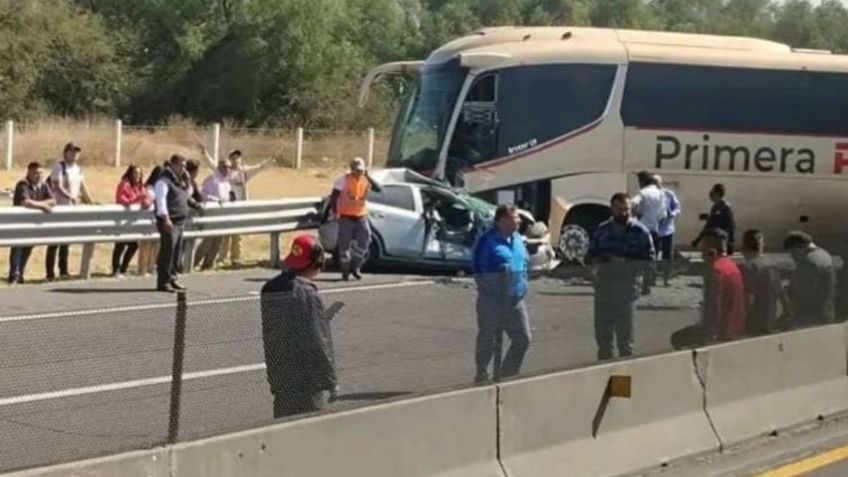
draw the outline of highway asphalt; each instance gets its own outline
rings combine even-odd
[[[166,440],[174,331],[174,296],[151,292],[152,280],[129,279],[0,288],[0,471],[31,467],[158,445]],[[474,285],[467,279],[389,275],[368,276],[363,282],[340,283],[330,272],[319,281],[326,304],[341,301],[346,305],[332,321],[341,391],[334,410],[471,384],[474,375],[473,346],[476,329]],[[192,275],[184,280],[190,287],[184,388],[180,438],[188,440],[271,423],[271,398],[265,380],[257,290],[274,272],[267,270]],[[534,337],[522,373],[529,374],[574,367],[594,362],[596,352],[592,320],[592,290],[583,283],[547,278],[534,281],[528,301]],[[697,320],[695,304],[699,291],[690,281],[683,280],[668,288],[660,288],[640,305],[636,317],[636,352],[650,354],[669,350],[670,333]]]

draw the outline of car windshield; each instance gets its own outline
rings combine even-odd
[[[457,193],[457,198],[476,214],[487,220],[492,220],[495,214],[496,206],[490,203],[467,194],[463,193]]]
[[[407,98],[397,117],[392,137],[388,160],[388,167],[398,167],[407,168],[424,173],[430,173],[437,167],[438,157],[458,95],[465,77],[465,71],[456,60],[439,65],[425,67],[421,72],[416,88]]]

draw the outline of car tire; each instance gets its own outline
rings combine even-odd
[[[373,236],[370,242],[369,247],[368,254],[365,259],[362,267],[363,271],[372,272],[376,270],[378,266],[379,261],[381,254],[379,239],[375,236]]]
[[[584,207],[569,213],[562,227],[559,241],[556,252],[567,262],[581,264],[585,261],[592,235],[599,224],[609,216],[608,209],[598,206]]]

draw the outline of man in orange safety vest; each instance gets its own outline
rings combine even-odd
[[[350,171],[341,177],[335,182],[330,200],[329,212],[338,217],[338,250],[343,280],[348,281],[351,274],[358,280],[362,278],[360,269],[368,253],[371,239],[371,232],[368,220],[367,200],[368,194],[372,188],[379,193],[381,188],[367,173],[364,160],[357,156],[350,163]]]

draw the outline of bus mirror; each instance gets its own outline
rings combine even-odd
[[[360,90],[358,101],[358,107],[364,107],[367,102],[371,85],[383,76],[392,75],[417,74],[423,65],[424,61],[400,61],[379,65],[368,72],[363,80]]]

